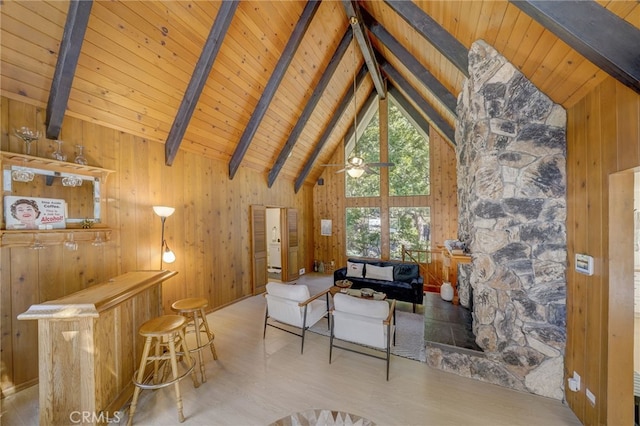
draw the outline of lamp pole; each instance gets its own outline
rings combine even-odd
[[[164,238],[165,225],[166,217],[162,215],[161,220],[162,225],[161,238],[161,247],[160,266],[160,270],[162,270],[163,264],[163,258],[165,241]]]

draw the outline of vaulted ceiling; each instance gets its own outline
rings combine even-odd
[[[562,2],[531,1],[328,1],[316,2],[292,1],[102,1],[86,2],[13,0],[1,4],[1,95],[47,108],[47,137],[57,138],[65,114],[166,144],[167,164],[171,164],[179,148],[228,163],[230,179],[240,167],[249,167],[263,173],[269,186],[277,179],[291,179],[297,190],[302,184],[316,182],[352,124],[354,75],[358,85],[357,100],[365,100],[373,91],[382,98],[390,88],[418,111],[440,134],[454,143],[455,103],[466,75],[466,50],[479,38],[491,44],[555,102],[569,108],[610,74],[639,92],[640,54],[640,3],[636,1]]]

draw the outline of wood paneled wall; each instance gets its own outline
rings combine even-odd
[[[313,208],[314,258],[329,265],[331,261],[335,261],[335,268],[346,266],[345,207],[353,207],[382,206],[380,197],[358,198],[345,198],[345,173],[335,173],[336,168],[327,168],[322,177],[324,185],[314,185]],[[431,194],[420,198],[420,206],[430,207],[432,248],[442,245],[446,239],[457,239],[457,220],[458,216],[457,195],[456,155],[454,148],[431,127],[430,134],[430,166]],[[332,219],[332,236],[321,236],[320,231],[321,219]],[[392,207],[408,206],[406,197],[390,197],[385,203]],[[329,163],[338,164],[345,162],[344,149],[339,148]],[[386,102],[382,100],[380,110],[381,133],[384,132],[383,118]],[[381,175],[385,177],[385,169],[381,169]]]
[[[579,392],[567,392],[567,402],[585,425],[610,424],[633,424],[633,274],[620,274],[619,266],[630,263],[633,272],[633,248],[630,244],[618,249],[622,241],[611,241],[623,225],[613,217],[627,203],[628,211],[621,214],[633,221],[633,188],[621,189],[618,184],[633,185],[633,177],[620,179],[615,173],[640,167],[640,95],[609,78],[568,111],[567,141],[568,145],[567,162],[568,199],[567,218],[568,258],[569,264],[567,280],[567,342],[565,360],[565,379],[576,372],[582,377],[582,386]],[[593,256],[595,263],[595,275],[587,276],[574,272],[574,253],[583,253]],[[592,405],[586,398],[587,388],[596,396],[596,404]],[[622,194],[630,190],[627,197]]]
[[[305,185],[296,195],[292,180],[278,179],[271,189],[267,187],[266,176],[241,167],[234,179],[228,180],[228,164],[180,150],[171,168],[164,165],[164,145],[78,119],[65,117],[62,128],[63,149],[71,159],[75,144],[83,144],[89,164],[115,170],[109,177],[102,195],[108,197],[103,222],[113,229],[110,243],[97,247],[82,242],[78,251],[68,251],[61,245],[39,250],[24,248],[1,248],[1,339],[2,387],[4,391],[13,386],[33,383],[37,378],[37,327],[34,321],[17,321],[16,316],[33,304],[60,297],[128,271],[160,268],[161,221],[153,212],[152,205],[169,205],[177,209],[166,221],[165,238],[178,259],[164,268],[179,272],[163,285],[163,304],[165,312],[169,312],[172,301],[186,297],[207,297],[211,309],[223,306],[252,294],[249,222],[249,206],[253,204],[298,209],[299,265],[309,268],[312,264],[312,189]],[[45,108],[2,97],[1,146],[2,151],[23,152],[21,142],[13,134],[13,127],[26,126],[44,131]],[[33,147],[32,155],[45,156],[54,149],[53,142],[43,138]]]

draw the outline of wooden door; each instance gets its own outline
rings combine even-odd
[[[298,214],[296,209],[285,209],[281,209],[280,221],[281,219],[283,264],[282,265],[282,281],[288,282],[299,278],[299,264],[298,260],[299,240],[297,221],[298,221]]]
[[[259,294],[264,292],[268,278],[268,267],[266,229],[266,207],[258,205],[251,205],[251,241],[253,294]]]
[[[608,298],[608,313],[607,364],[599,367],[607,370],[606,400],[607,425],[634,424],[634,389],[633,385],[634,327],[634,256],[633,252],[634,238],[634,173],[627,171],[609,175],[609,276],[608,287],[602,290]],[[575,407],[571,408],[578,414]]]

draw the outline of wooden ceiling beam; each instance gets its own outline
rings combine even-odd
[[[70,91],[92,8],[93,1],[71,0],[69,7],[56,66],[53,77],[46,110],[46,138],[51,139],[58,139],[60,134],[62,124],[67,107]]]
[[[321,98],[324,91],[328,85],[350,44],[353,38],[352,32],[352,28],[348,27],[345,33],[318,83],[315,88],[301,115],[298,119],[278,157],[268,175],[268,187],[271,188],[281,170],[294,147],[296,142],[309,119],[310,119],[317,104]]]
[[[455,116],[457,115],[456,111],[457,101],[456,97],[450,92],[446,88],[430,71],[426,68],[402,45],[385,29],[383,25],[376,21],[364,8],[362,12],[365,24],[371,33],[377,37],[399,60],[427,89],[431,91],[436,98]]]
[[[270,104],[287,70],[314,16],[320,5],[321,1],[311,0],[306,3],[306,5],[285,47],[267,84],[249,121],[246,126],[244,131],[229,163],[229,176],[231,180],[234,177]]]
[[[386,89],[379,66],[376,60],[375,53],[364,27],[360,9],[355,1],[347,0],[342,0],[346,13],[352,27],[354,34],[364,58],[365,62],[370,73],[377,93],[380,99],[386,98]]]
[[[523,0],[517,1],[510,2],[526,13],[594,64],[627,86],[640,93],[640,30],[600,5],[594,1],[578,1],[574,0],[554,1]]]
[[[381,69],[398,88],[403,91],[406,95],[425,115],[430,121],[434,127],[438,128],[443,136],[448,139],[451,144],[455,147],[455,131],[441,115],[425,100],[420,96],[410,84],[395,68],[385,61],[386,62],[381,62]]]
[[[464,75],[468,77],[468,49],[463,45],[443,27],[411,1],[403,0],[385,0],[385,2],[423,37],[428,41],[461,71]]]
[[[238,6],[239,0],[222,2],[200,56],[196,65],[169,133],[165,145],[165,162],[167,166],[171,166],[175,158],[203,88],[206,83],[212,67],[222,44],[222,40],[225,36]]]
[[[295,192],[297,193],[304,183],[305,180],[312,169],[316,160],[334,129],[337,123],[350,105],[354,95],[353,90],[349,90],[344,95],[338,107],[335,111],[331,119],[327,125],[322,135],[316,144],[310,156],[297,179],[296,179],[294,187]],[[368,73],[366,66],[362,66],[356,77],[356,88],[361,83]]]

